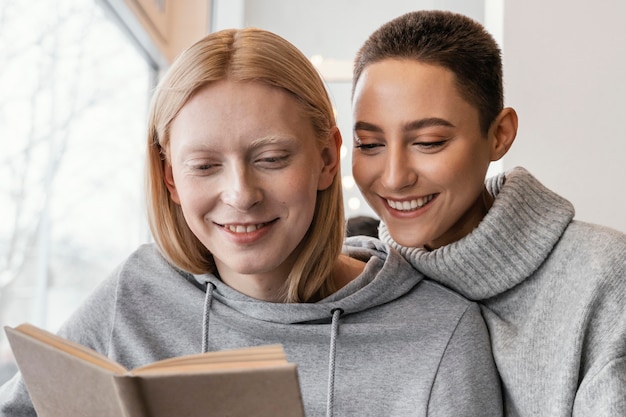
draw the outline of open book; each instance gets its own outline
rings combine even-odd
[[[241,417],[304,417],[301,395],[296,365],[288,363],[281,344],[206,353],[167,359],[129,370],[99,353],[29,324],[23,324],[13,328],[5,326],[5,331],[35,408],[39,417],[202,417],[218,416]]]

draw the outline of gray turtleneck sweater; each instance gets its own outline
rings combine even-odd
[[[381,239],[399,250],[418,271],[469,298],[479,302],[491,336],[493,353],[502,379],[506,415],[511,416],[538,417],[593,416],[626,416],[626,235],[610,229],[573,220],[574,210],[570,203],[545,187],[523,168],[518,168],[487,180],[486,187],[495,198],[494,204],[477,228],[463,239],[432,251],[416,248],[402,247],[392,240],[384,224],[380,229]]]
[[[341,416],[403,417],[408,416],[467,416],[486,417],[503,415],[498,375],[492,357],[487,330],[478,306],[436,283],[423,279],[398,253],[376,239],[356,238],[346,243],[345,252],[368,263],[361,275],[334,294],[316,303],[272,303],[251,298],[230,288],[213,275],[193,276],[176,269],[163,258],[154,245],[143,246],[98,288],[62,328],[61,335],[97,350],[130,369],[161,359],[212,350],[277,343],[283,344],[289,361],[297,364],[305,409],[307,417],[330,415]],[[28,417],[36,415],[21,378],[18,374],[14,379],[0,388],[0,417]]]

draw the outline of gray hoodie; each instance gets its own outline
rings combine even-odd
[[[103,353],[129,368],[170,357],[200,352],[204,348],[210,350],[279,343],[283,345],[290,361],[297,364],[307,417],[330,415],[341,416],[501,416],[502,408],[499,380],[492,358],[487,330],[477,306],[436,283],[422,279],[399,254],[377,240],[366,238],[351,238],[344,251],[367,262],[365,271],[356,279],[336,293],[316,303],[272,303],[250,298],[225,285],[213,275],[194,276],[180,271],[167,262],[153,245],[142,246],[107,280],[100,286],[62,328],[60,334]],[[0,389],[0,416],[35,416],[19,375]]]

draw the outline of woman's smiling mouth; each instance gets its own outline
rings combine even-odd
[[[388,205],[393,209],[401,211],[411,211],[416,210],[424,206],[437,196],[436,194],[433,194],[415,199],[402,201],[398,201],[390,199],[385,199]]]
[[[263,228],[272,223],[276,221],[277,219],[267,222],[254,224],[246,223],[236,223],[222,224],[216,223],[221,227],[232,233],[240,234],[251,233]]]

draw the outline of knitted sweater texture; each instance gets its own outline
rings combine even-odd
[[[626,235],[611,229],[574,220],[574,208],[568,201],[546,188],[522,167],[507,172],[486,181],[487,190],[496,198],[494,204],[477,228],[463,239],[432,251],[419,248],[402,247],[392,240],[384,224],[380,229],[380,238],[400,251],[413,266],[428,277],[479,303],[490,333],[495,361],[502,379],[506,416],[547,416],[626,416]]]

